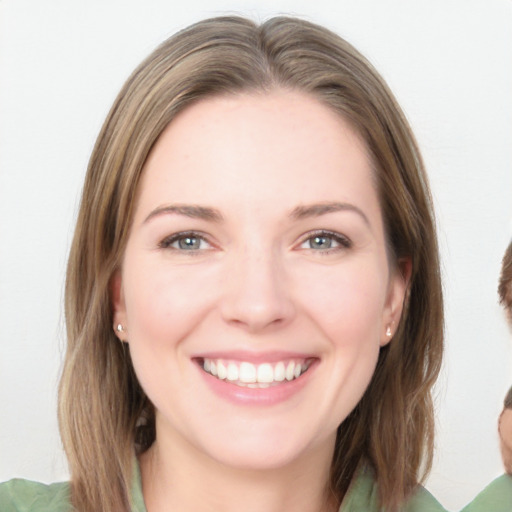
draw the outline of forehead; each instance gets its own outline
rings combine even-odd
[[[312,96],[294,91],[277,90],[270,93],[257,93],[211,97],[197,102],[180,113],[163,132],[146,161],[141,187],[141,199],[150,192],[154,200],[183,202],[207,200],[221,201],[223,197],[239,197],[245,200],[274,195],[276,200],[283,205],[289,200],[289,207],[308,202],[350,200],[349,194],[370,194],[376,197],[372,166],[364,143],[354,129],[337,113]]]

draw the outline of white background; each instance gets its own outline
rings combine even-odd
[[[446,298],[446,361],[437,391],[438,438],[436,464],[426,485],[448,509],[458,510],[502,470],[495,426],[505,392],[512,383],[512,338],[497,302],[496,288],[501,257],[512,234],[512,0],[321,0],[209,1],[189,0],[178,4],[170,0],[0,0],[0,480],[21,476],[48,482],[67,477],[56,424],[56,390],[64,342],[62,303],[65,264],[83,177],[96,134],[117,92],[132,69],[164,38],[198,19],[227,12],[244,14],[259,21],[277,13],[296,14],[334,29],[369,57],[391,86],[415,130],[429,170],[437,210]]]

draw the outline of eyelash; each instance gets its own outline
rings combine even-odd
[[[335,247],[329,247],[325,249],[320,248],[316,249],[310,247],[305,249],[325,255],[335,252],[351,248],[353,244],[347,237],[335,232],[324,230],[318,230],[307,234],[298,244],[299,249],[304,244],[316,238],[325,238],[330,239],[339,245]],[[176,233],[162,240],[159,244],[159,248],[164,249],[169,249],[180,252],[186,252],[190,254],[196,254],[205,249],[198,248],[196,249],[185,249],[171,246],[175,243],[188,238],[193,239],[197,239],[200,243],[205,241],[210,247],[212,245],[204,235],[198,232],[191,231]]]
[[[162,240],[159,244],[159,248],[163,249],[167,249],[174,250],[180,252],[187,252],[191,254],[195,254],[204,249],[185,249],[174,247],[172,247],[172,244],[188,238],[198,239],[201,242],[206,242],[211,248],[211,244],[206,237],[202,234],[198,232],[192,231],[185,232],[176,233]]]
[[[335,252],[350,249],[353,245],[352,241],[345,236],[339,233],[325,230],[319,230],[308,234],[299,242],[299,247],[307,242],[316,238],[328,238],[333,240],[338,245],[335,247],[330,247],[326,249],[322,249],[306,248],[306,250],[317,252],[323,255],[327,255]]]

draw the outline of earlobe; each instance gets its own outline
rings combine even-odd
[[[381,338],[381,346],[384,346],[392,340],[400,321],[406,299],[412,272],[412,263],[409,257],[399,260],[399,261],[390,279],[387,301],[383,321],[383,332]]]
[[[392,340],[393,336],[393,329],[391,324],[388,324],[383,327],[385,327],[385,331],[381,337],[380,346],[382,347],[388,344]]]
[[[122,280],[121,273],[118,269],[112,277],[110,283],[110,292],[112,308],[113,324],[113,330],[120,341],[127,341],[126,336],[127,327],[126,324],[126,312],[122,286]]]

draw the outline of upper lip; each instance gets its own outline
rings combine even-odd
[[[306,353],[287,351],[264,351],[258,352],[250,351],[230,350],[228,351],[211,351],[198,353],[191,358],[194,359],[218,359],[236,361],[250,362],[254,364],[267,363],[276,363],[280,361],[288,360],[313,359],[318,357],[311,353]]]

